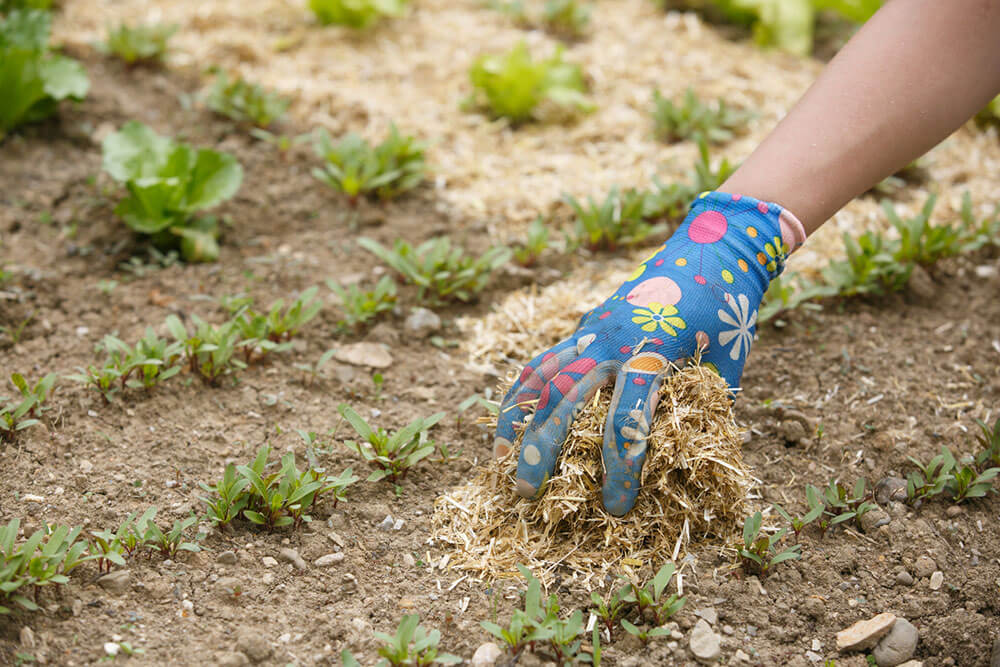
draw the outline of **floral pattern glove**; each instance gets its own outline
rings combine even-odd
[[[646,442],[661,383],[672,362],[683,360],[702,350],[702,364],[711,366],[736,390],[755,332],[758,307],[771,280],[782,271],[785,257],[806,239],[802,224],[781,206],[734,194],[704,192],[692,205],[685,220],[671,238],[636,269],[632,276],[604,303],[585,315],[572,336],[528,363],[502,402],[493,451],[498,458],[509,454],[517,426],[523,425],[534,404],[534,412],[523,440],[518,461],[517,490],[523,497],[538,498],[555,469],[558,455],[574,418],[601,385],[616,381],[604,433],[603,458],[603,504],[615,516],[625,515],[635,503],[646,453]]]

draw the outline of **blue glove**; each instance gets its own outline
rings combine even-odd
[[[806,239],[801,222],[778,205],[739,195],[713,192],[702,194],[692,205],[685,220],[669,240],[640,265],[612,297],[584,316],[574,334],[529,363],[502,401],[493,450],[498,459],[508,454],[525,417],[535,409],[520,449],[516,489],[522,497],[537,498],[554,471],[561,446],[574,419],[601,385],[616,381],[604,431],[603,460],[604,465],[603,502],[607,512],[620,517],[632,509],[639,490],[641,470],[646,456],[646,442],[661,383],[671,364],[693,356],[700,348],[702,363],[716,370],[735,391],[755,333],[758,306],[771,280],[782,271],[785,257]]]

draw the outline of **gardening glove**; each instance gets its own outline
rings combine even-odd
[[[537,498],[555,469],[557,458],[573,420],[601,386],[615,379],[614,390],[604,429],[603,460],[603,505],[610,514],[621,517],[633,507],[639,490],[641,470],[646,457],[646,443],[661,384],[671,365],[701,352],[702,363],[719,373],[735,392],[755,333],[757,310],[770,281],[782,271],[785,257],[806,239],[802,224],[781,206],[744,196],[708,191],[693,203],[685,220],[670,239],[638,267],[632,275],[605,303],[584,315],[574,334],[527,364],[501,404],[494,444],[497,459],[509,454],[517,426],[522,426],[534,407],[520,450],[517,472],[517,491],[522,497]]]

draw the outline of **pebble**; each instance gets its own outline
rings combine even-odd
[[[19,635],[19,641],[23,648],[30,649],[34,649],[36,645],[35,635],[32,629],[28,625],[21,628]]]
[[[227,653],[216,659],[215,664],[220,667],[243,667],[249,664],[250,661],[246,655],[238,651],[237,651]]]
[[[403,565],[407,567],[415,567],[416,561],[414,557],[409,553],[405,553],[402,558]]]
[[[695,610],[695,615],[707,621],[711,625],[715,625],[718,621],[718,612],[713,608],[712,607]]]
[[[117,656],[120,650],[120,645],[116,642],[105,642],[103,646],[105,653],[109,656],[113,657]]]
[[[923,662],[915,659],[913,659],[899,665],[898,667],[923,667]],[[991,667],[995,667],[992,664]]]
[[[713,632],[711,627],[707,621],[702,618],[695,625],[690,637],[689,644],[690,649],[695,658],[702,662],[707,663],[715,662],[719,658],[721,651],[721,637],[717,634]]]
[[[116,594],[121,594],[128,590],[130,579],[130,573],[127,568],[122,570],[116,570],[102,576],[97,580],[98,585],[110,592]]]
[[[306,570],[308,566],[297,550],[289,548],[281,548],[278,553],[280,560],[291,563],[297,570]]]
[[[958,516],[962,514],[964,510],[960,505],[954,505],[949,507],[946,511],[946,516],[953,518]]]
[[[914,567],[914,576],[919,579],[930,576],[937,568],[936,562],[928,556],[924,555],[917,558]]]
[[[871,648],[884,636],[890,631],[897,618],[893,613],[885,612],[867,620],[861,620],[837,633],[836,638],[837,647],[839,651],[864,650]]]
[[[221,564],[228,565],[233,565],[237,564],[238,560],[235,552],[231,551],[222,551],[217,557],[215,561]]]
[[[823,660],[823,657],[819,654],[811,650],[807,650],[805,654],[806,658],[812,662],[817,663]]]
[[[261,662],[270,657],[272,653],[272,649],[269,643],[257,632],[245,631],[240,633],[237,639],[236,650],[246,655],[251,661],[256,663]]]
[[[267,572],[262,575],[261,579],[261,583],[268,586],[274,583],[274,574],[270,572]]]
[[[395,521],[391,515],[387,515],[378,526],[378,529],[384,531],[391,531],[394,527]]]
[[[893,501],[904,501],[906,497],[907,480],[897,477],[886,477],[879,481],[875,487],[875,498],[877,503],[883,506]]]
[[[871,534],[881,527],[890,523],[891,519],[888,513],[881,509],[876,507],[864,513],[859,520],[860,526],[863,532],[867,534]]]
[[[438,330],[441,326],[441,320],[439,316],[432,311],[425,308],[418,308],[413,309],[404,322],[404,329],[421,339]]]
[[[274,558],[270,556],[266,556],[261,559],[261,561],[264,567],[268,568],[272,568],[278,566],[278,561]]]
[[[502,652],[498,645],[492,642],[488,642],[481,645],[477,648],[470,662],[471,667],[490,667],[495,664],[502,654]]]
[[[930,589],[936,591],[940,589],[943,583],[944,577],[943,572],[938,570],[932,573],[930,577],[930,581],[929,585]]]
[[[897,584],[907,586],[911,586],[914,582],[914,578],[908,571],[904,569],[899,572],[896,576],[895,580]]]
[[[392,363],[392,356],[382,344],[367,342],[358,342],[339,347],[333,355],[336,360],[356,366],[363,366],[380,369],[389,367]]]
[[[879,641],[873,652],[878,667],[897,667],[911,658],[915,652],[918,640],[918,631],[910,622],[900,617],[893,625],[889,633]]]
[[[722,628],[722,632],[727,635],[733,635],[735,631],[733,627],[729,625],[724,625]]]
[[[314,565],[318,567],[328,567],[343,561],[346,556],[342,553],[333,553],[327,554],[318,558],[314,561]]]
[[[93,463],[86,459],[79,460],[78,466],[83,473],[90,473],[93,469]]]
[[[241,581],[234,577],[220,577],[215,583],[215,589],[223,599],[231,599],[242,594],[243,587]]]
[[[750,656],[741,649],[739,649],[734,653],[733,660],[734,664],[746,663],[750,663]]]

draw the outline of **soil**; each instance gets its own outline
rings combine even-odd
[[[199,483],[214,483],[227,462],[248,462],[261,444],[305,455],[296,427],[324,433],[339,423],[335,406],[344,401],[389,429],[442,409],[451,413],[435,430],[435,438],[464,453],[450,465],[424,463],[405,480],[399,498],[387,484],[357,484],[338,508],[324,505],[304,528],[269,533],[246,528],[208,534],[201,553],[130,560],[128,586],[118,594],[96,585],[97,568],[86,564],[62,590],[42,592],[42,612],[0,618],[0,664],[26,653],[51,665],[99,663],[114,635],[142,650],[135,664],[336,664],[343,647],[373,663],[373,630],[391,631],[403,613],[419,612],[424,622],[441,630],[443,648],[467,659],[488,637],[478,624],[495,613],[504,620],[519,602],[517,580],[484,584],[439,567],[446,552],[427,542],[434,499],[470,476],[473,466],[490,456],[489,434],[468,419],[455,420],[455,404],[496,384],[497,378],[468,365],[457,349],[456,316],[481,315],[510,289],[533,278],[521,270],[496,279],[477,305],[442,309],[443,327],[436,345],[406,332],[403,309],[362,336],[336,334],[336,307],[329,305],[291,351],[210,388],[185,375],[147,394],[135,390],[111,404],[71,381],[61,381],[45,423],[0,452],[0,523],[20,516],[30,531],[45,521],[84,525],[88,531],[115,527],[130,513],[155,505],[166,520],[201,511]],[[359,235],[416,242],[444,232],[474,250],[485,243],[482,224],[444,225],[429,187],[390,205],[351,208],[310,176],[311,159],[304,149],[285,156],[188,103],[198,83],[179,74],[133,70],[80,52],[91,75],[92,94],[60,120],[30,128],[5,140],[0,168],[0,263],[15,274],[0,292],[0,326],[15,327],[30,317],[17,343],[3,336],[0,369],[37,377],[52,370],[64,375],[96,361],[94,345],[108,332],[132,341],[171,314],[219,319],[218,297],[247,291],[262,305],[328,279],[351,280],[376,274],[371,257],[351,243]],[[744,455],[762,482],[760,503],[802,509],[804,485],[906,474],[909,455],[926,461],[944,445],[964,454],[973,451],[973,418],[996,417],[1000,402],[1000,277],[979,278],[974,268],[999,265],[995,250],[961,258],[936,267],[920,294],[838,303],[788,316],[783,328],[765,327],[747,367],[736,416],[750,431]],[[862,656],[837,654],[834,634],[857,620],[890,610],[914,623],[921,637],[915,657],[928,665],[985,665],[1000,630],[1000,498],[995,494],[947,514],[950,504],[940,498],[916,509],[893,504],[888,525],[868,533],[836,528],[824,537],[810,529],[803,534],[803,559],[781,565],[763,581],[734,572],[731,551],[695,543],[682,567],[687,604],[675,618],[685,639],[641,646],[624,638],[605,651],[607,664],[692,664],[686,641],[697,610],[715,609],[726,664],[742,649],[756,665],[812,665],[806,651],[851,667],[866,665]],[[218,211],[228,219],[219,263],[125,271],[120,264],[145,252],[112,215],[117,190],[100,171],[100,136],[133,117],[188,141],[234,152],[247,173],[238,197]],[[314,361],[331,346],[357,340],[388,343],[394,359],[378,392],[366,368],[335,364],[311,384],[293,364]],[[321,459],[334,472],[360,461],[339,444],[349,435],[342,424]],[[588,591],[556,585],[563,609],[588,607]],[[923,556],[944,574],[944,585],[934,591],[916,566]],[[308,566],[263,563],[284,548],[296,549]],[[563,266],[553,257],[533,274],[550,280]],[[315,558],[340,551],[346,558],[328,568],[314,565]],[[242,588],[239,597],[219,590],[222,577],[234,577]],[[387,514],[404,521],[398,531],[378,528]],[[895,580],[903,568],[916,579],[909,587]],[[236,552],[235,565],[217,561],[224,551]],[[22,626],[34,630],[34,648],[23,640]],[[105,294],[96,284],[113,279],[118,285]]]

